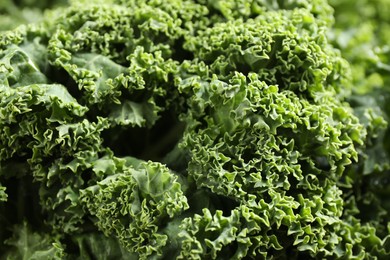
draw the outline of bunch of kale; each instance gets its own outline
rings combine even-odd
[[[10,259],[210,259],[386,259],[390,254],[389,230],[390,188],[387,123],[388,114],[389,54],[388,19],[383,10],[390,10],[389,0],[377,1],[382,9],[375,10],[376,4],[361,0],[363,7],[373,12],[353,12],[354,0],[331,1],[337,12],[326,1],[214,0],[90,0],[73,1],[69,5],[46,11],[42,20],[0,33],[0,236],[2,257]]]

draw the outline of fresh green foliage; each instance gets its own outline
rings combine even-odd
[[[385,11],[390,8],[388,0],[362,1],[358,11],[354,12],[355,1],[300,0],[282,1],[264,0],[216,1],[208,0],[90,0],[74,1],[46,12],[39,22],[26,24],[0,33],[0,242],[0,258],[11,259],[390,259],[390,164],[387,123],[390,112],[387,100],[389,96],[389,21]],[[12,9],[21,10],[10,2],[3,6],[10,15]],[[53,7],[48,0],[37,7],[44,9]],[[31,7],[33,2],[24,1],[20,6]],[[19,18],[14,24],[26,22]]]
[[[52,9],[56,7],[65,5],[70,1],[66,0],[2,0],[0,3],[0,31],[5,30],[14,29],[20,24],[36,22],[42,19],[44,11],[48,9]]]

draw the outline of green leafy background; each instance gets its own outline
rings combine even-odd
[[[390,47],[389,22],[390,0],[297,1],[243,0],[152,0],[26,1],[3,1],[0,7],[0,192],[0,259],[13,259],[388,259],[390,255],[390,202],[389,147],[388,142]]]

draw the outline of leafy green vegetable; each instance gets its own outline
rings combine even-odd
[[[49,9],[53,9],[59,6],[63,6],[68,4],[69,0],[2,0],[0,4],[0,31],[5,30],[14,29],[20,24],[36,22],[42,20],[42,13]]]
[[[390,115],[388,104],[388,19],[384,11],[390,5],[387,0],[373,1],[384,8],[376,10],[374,3],[362,0],[358,12],[354,12],[355,1],[302,0],[282,1],[255,0],[225,1],[191,0],[100,0],[74,1],[46,12],[40,20],[0,33],[0,242],[1,259],[328,259],[386,259],[390,257],[389,180],[390,164],[387,121]],[[10,2],[4,5],[8,15],[21,10]],[[33,4],[25,0],[19,5],[29,9]],[[50,2],[42,2],[41,9],[52,8]],[[24,21],[18,18],[15,25]]]

